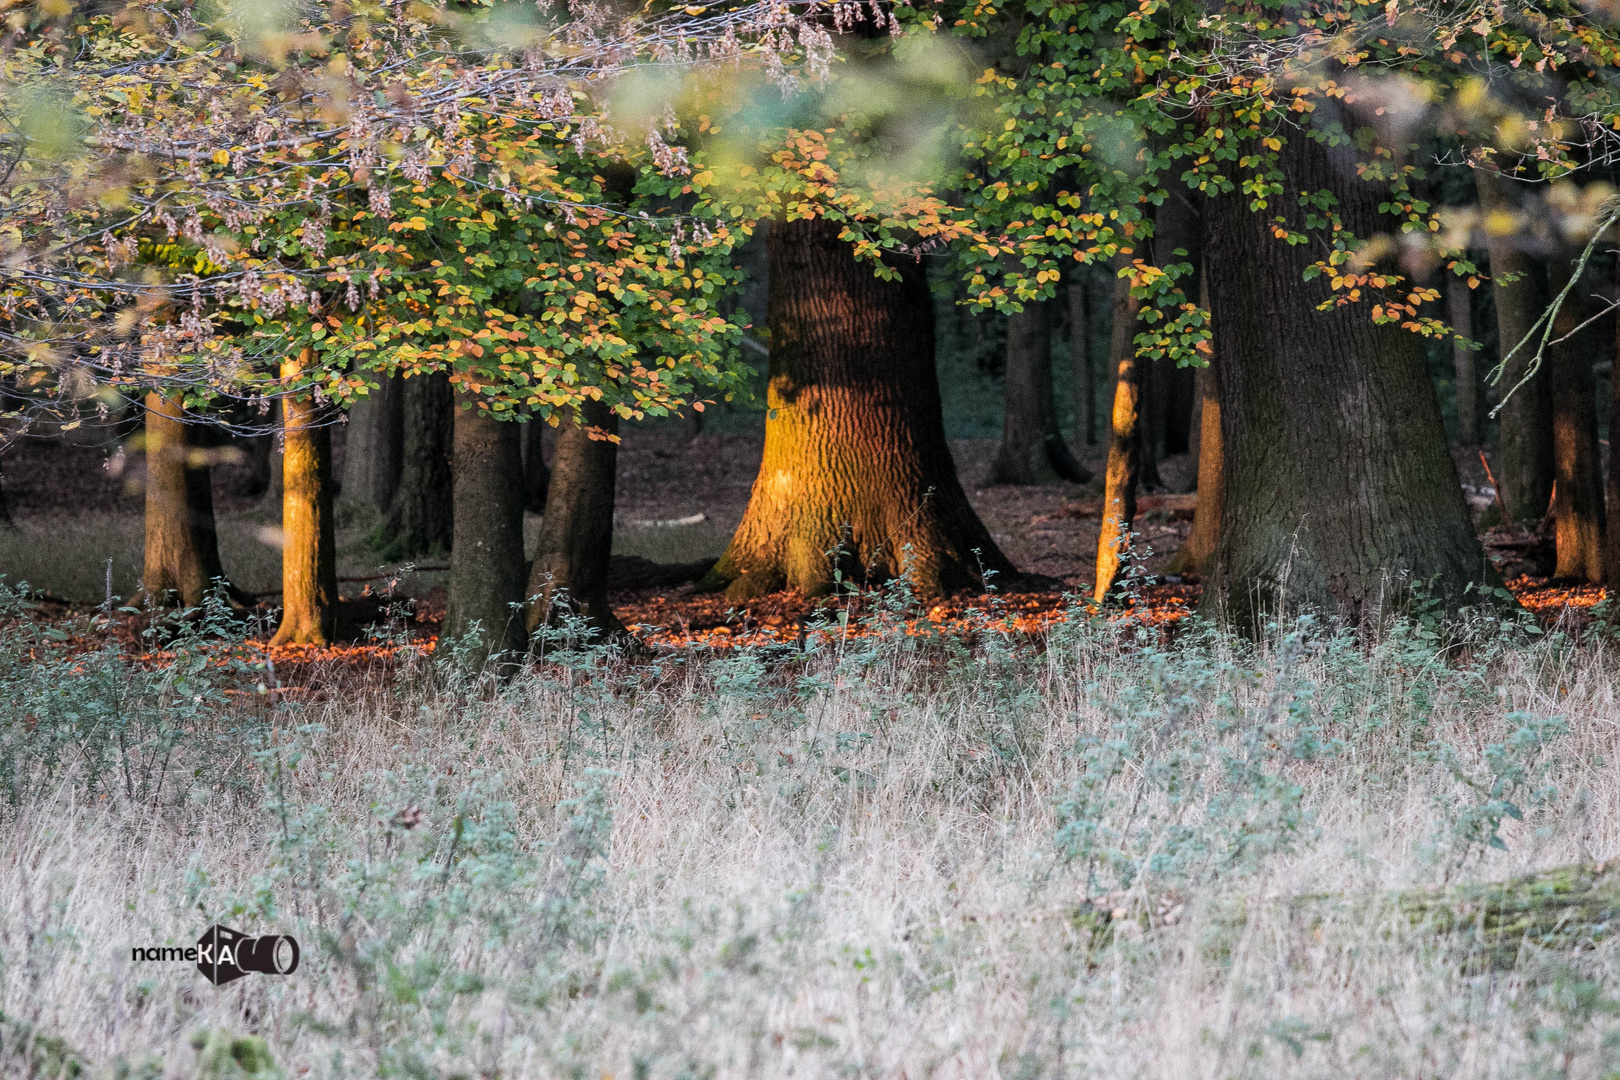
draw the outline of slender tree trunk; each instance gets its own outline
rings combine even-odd
[[[211,469],[190,425],[184,423],[179,400],[154,391],[146,395],[146,457],[144,595],[157,605],[199,606],[220,580],[234,601],[246,598],[225,580],[219,553],[213,504]]]
[[[524,508],[527,513],[544,514],[551,474],[544,457],[544,432],[549,425],[538,419],[532,419],[523,426],[523,450]],[[695,413],[695,417],[701,417],[702,413]]]
[[[1273,216],[1282,214],[1289,229],[1304,230],[1305,213],[1291,197],[1278,197],[1265,214],[1249,209],[1249,196],[1235,191],[1209,199],[1207,212],[1212,332],[1220,356],[1219,391],[1226,485],[1213,587],[1206,586],[1205,601],[1251,632],[1281,610],[1304,608],[1327,612],[1358,626],[1370,624],[1419,581],[1447,608],[1467,602],[1469,587],[1497,581],[1473,533],[1420,339],[1395,325],[1375,326],[1365,304],[1316,310],[1332,296],[1327,280],[1305,281],[1304,272],[1320,257],[1310,245],[1290,246],[1273,238]],[[1335,191],[1345,226],[1359,236],[1373,236],[1381,227],[1376,186],[1354,181],[1353,159],[1294,132],[1280,154],[1290,188]]]
[[[1192,530],[1181,548],[1166,569],[1168,573],[1194,574],[1202,578],[1208,576],[1212,570],[1220,534],[1221,513],[1225,495],[1225,484],[1220,415],[1219,376],[1216,360],[1212,359],[1208,366],[1197,371],[1199,405],[1197,463],[1197,499]]]
[[[1455,399],[1458,418],[1458,441],[1465,446],[1479,445],[1479,386],[1474,351],[1454,338],[1453,345],[1453,359],[1456,383]],[[1450,321],[1455,334],[1473,340],[1474,334],[1471,308],[1472,292],[1463,279],[1452,276],[1446,280],[1446,287]]]
[[[338,596],[333,510],[331,433],[326,409],[311,400],[284,398],[283,504],[282,527],[284,538],[282,557],[283,608],[281,622],[270,645],[306,644],[325,645],[335,639]],[[282,364],[282,379],[295,380],[308,360],[307,352]]]
[[[341,489],[343,500],[367,515],[382,514],[390,507],[400,483],[404,445],[403,379],[396,377],[382,377],[369,394],[355,402],[350,409]]]
[[[1547,361],[1551,367],[1555,477],[1553,505],[1556,548],[1555,577],[1597,583],[1604,581],[1604,491],[1598,448],[1595,391],[1592,369],[1597,333],[1592,327],[1566,342],[1550,347]],[[1554,339],[1570,334],[1589,314],[1578,300],[1578,289],[1566,301],[1555,323]],[[1563,289],[1573,268],[1566,252],[1550,263],[1549,284],[1554,291]]]
[[[1067,296],[1069,309],[1072,403],[1075,419],[1075,437],[1090,445],[1097,444],[1096,417],[1097,380],[1091,345],[1091,330],[1085,267],[1069,282]]]
[[[1113,589],[1129,551],[1141,465],[1141,393],[1145,365],[1137,355],[1134,342],[1139,301],[1130,294],[1130,277],[1119,277],[1115,284],[1110,360],[1115,373],[1110,446],[1105,476],[1105,489],[1097,556],[1094,601],[1101,604]],[[1123,253],[1116,258],[1115,271],[1129,267],[1133,256]]]
[[[279,418],[271,431],[265,436],[268,444],[266,451],[266,479],[258,505],[259,512],[279,520],[282,511],[283,493],[284,412],[279,401],[273,406]]]
[[[385,517],[368,541],[383,559],[394,561],[421,554],[438,554],[450,550],[453,538],[453,510],[451,454],[453,395],[446,375],[436,374],[409,377],[401,381],[402,410],[404,419],[403,454],[400,479]]]
[[[1615,448],[1620,439],[1620,319],[1616,319],[1613,332],[1609,416],[1610,449],[1609,454],[1606,490],[1605,578],[1610,596],[1620,595],[1620,452]],[[1620,613],[1611,619],[1620,623]]]
[[[617,435],[620,419],[604,404],[590,401],[582,407],[579,422],[569,421],[559,428],[554,447],[551,478],[537,553],[528,573],[528,629],[532,632],[543,624],[556,625],[566,611],[583,618],[600,642],[624,638],[626,631],[607,601],[607,579],[613,536],[617,443],[608,439],[591,437],[592,427],[600,434]]]
[[[743,600],[785,588],[819,596],[833,588],[835,566],[852,582],[876,582],[906,573],[920,596],[932,596],[983,584],[983,571],[1015,572],[971,507],[959,483],[945,436],[935,366],[932,304],[922,266],[905,258],[893,264],[900,280],[881,281],[839,236],[840,226],[821,220],[772,223],[769,242],[771,355],[765,451],[748,509],[725,554],[700,587],[727,588],[728,598]]]
[[[1050,301],[1031,301],[1009,319],[1006,358],[1004,421],[1002,442],[991,471],[990,483],[1022,485],[1051,483],[1060,478],[1076,482],[1089,480],[1091,473],[1078,463],[1062,439],[1056,415],[1051,362]]]
[[[1549,375],[1543,370],[1521,386],[1534,353],[1533,342],[1509,361],[1499,384],[1501,394],[1508,395],[1499,414],[1500,447],[1495,470],[1503,503],[1514,520],[1539,520],[1548,508],[1554,476],[1551,392]],[[1490,228],[1491,216],[1514,215],[1519,208],[1515,199],[1519,185],[1486,168],[1474,169],[1480,209],[1487,219],[1486,234],[1497,314],[1499,355],[1506,356],[1527,334],[1548,303],[1542,265],[1522,246],[1523,230]],[[1517,275],[1515,282],[1504,281],[1506,275]]]
[[[523,653],[527,639],[523,606],[527,573],[522,525],[524,491],[521,450],[522,424],[502,421],[474,404],[456,409],[453,425],[454,527],[448,605],[440,642],[456,642],[468,649],[467,660],[472,669],[482,668],[491,655]],[[471,396],[461,395],[469,405]]]

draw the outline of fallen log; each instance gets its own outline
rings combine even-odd
[[[1593,947],[1620,930],[1620,861],[1568,865],[1500,882],[1404,891],[1365,899],[1328,894],[1305,894],[1286,899],[1289,916],[1320,928],[1327,920],[1379,914],[1368,905],[1380,905],[1415,935],[1444,943],[1469,970],[1505,969],[1514,966],[1525,947],[1571,952]],[[1073,916],[1073,925],[1088,934],[1092,949],[1103,949],[1118,941],[1139,940],[1150,932],[1183,921],[1187,902],[1172,895],[1146,905],[1129,897],[1109,896],[1082,903]],[[1241,904],[1215,915],[1216,922],[1235,932],[1248,923],[1249,910]]]

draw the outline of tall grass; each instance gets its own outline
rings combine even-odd
[[[1527,940],[1505,966],[1476,964],[1467,939],[1415,928],[1379,897],[1620,855],[1620,781],[1611,653],[1492,622],[1456,639],[1404,622],[1370,645],[1306,624],[1278,628],[1258,646],[1195,630],[1176,637],[1076,618],[1039,650],[1001,630],[992,611],[972,641],[879,632],[811,636],[811,650],[698,655],[627,664],[590,651],[553,653],[549,665],[498,684],[426,659],[334,695],[275,693],[250,648],[226,655],[206,623],[177,644],[174,668],[138,669],[106,650],[51,662],[17,630],[1,648],[0,1073],[128,1076],[833,1077],[1611,1076],[1620,1066],[1620,977],[1612,944],[1547,949]],[[300,970],[212,987],[190,965],[130,962],[131,947],[191,944],[211,922],[300,938]]]

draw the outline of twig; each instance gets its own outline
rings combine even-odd
[[[1504,525],[1511,525],[1511,520],[1502,498],[1499,487],[1483,450],[1479,449],[1478,454],[1492,488],[1493,496]]]

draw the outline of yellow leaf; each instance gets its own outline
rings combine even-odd
[[[230,161],[230,155],[228,151],[223,149],[219,149],[214,152],[212,159],[215,164],[222,165],[228,165]]]

